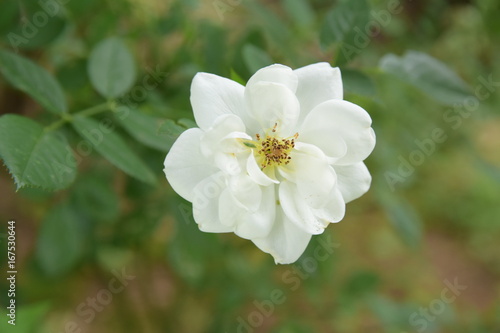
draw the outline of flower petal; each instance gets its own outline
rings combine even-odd
[[[266,237],[272,229],[275,218],[276,210],[275,191],[274,187],[266,187],[262,189],[262,198],[258,210],[253,212],[249,211],[240,211],[239,216],[235,219],[237,220],[234,231],[237,236],[247,239],[250,239]]]
[[[205,156],[209,156],[220,150],[220,142],[226,138],[230,134],[234,132],[240,133],[245,131],[245,126],[242,120],[238,116],[230,114],[225,114],[217,117],[210,128],[207,129],[201,139],[201,150]]]
[[[225,189],[225,185],[223,181],[224,177],[221,171],[207,178],[206,178],[197,185],[194,190],[193,209],[193,216],[200,229],[205,232],[229,232],[234,231],[232,227],[221,223],[219,215],[219,199],[223,190]]]
[[[322,207],[318,209],[313,209],[313,213],[319,218],[325,222],[333,223],[338,222],[344,218],[345,212],[345,202],[339,189],[336,185],[332,190],[328,196],[328,202]],[[326,223],[324,227],[326,227],[328,223]]]
[[[191,86],[191,96],[190,98],[196,122],[200,128],[206,130],[212,126],[217,117],[223,114],[233,114],[245,117],[246,114],[244,100],[244,87],[238,83],[226,78],[221,77],[213,74],[205,73],[197,73],[193,79]]]
[[[359,162],[354,164],[344,166],[334,165],[334,168],[337,174],[338,184],[339,189],[346,203],[358,198],[368,191],[370,187],[371,183],[371,176],[366,166],[363,162]]]
[[[252,140],[252,137],[247,134],[243,132],[232,132],[227,135],[221,139],[220,143],[220,151],[227,153],[241,153],[249,150],[247,146],[246,147],[242,140]]]
[[[229,179],[229,188],[233,196],[238,204],[243,208],[249,211],[254,212],[259,208],[261,202],[262,196],[262,192],[260,186],[251,179],[248,175],[244,174],[241,174],[233,176]]]
[[[291,159],[289,164],[279,169],[280,174],[288,180],[295,183],[304,201],[313,208],[319,208],[325,205],[328,199],[328,195],[331,191],[336,182],[336,176],[334,171],[328,163],[326,157],[322,151],[313,145],[298,142],[290,155]]]
[[[333,130],[328,128],[314,129],[305,128],[301,130],[297,141],[301,142],[311,144],[321,148],[323,152],[328,158],[328,163],[333,164],[341,158],[345,156],[347,152],[347,146],[345,142],[340,135]]]
[[[277,264],[287,264],[295,262],[304,252],[311,238],[311,234],[304,231],[291,222],[281,209],[276,209],[276,218],[270,233],[265,237],[252,239],[255,245],[263,251],[272,255]]]
[[[260,81],[245,89],[245,99],[249,110],[260,126],[262,135],[264,130],[271,129],[277,124],[277,134],[285,137],[293,135],[300,110],[300,105],[294,93],[288,88],[282,84]]]
[[[229,188],[225,188],[221,193],[218,204],[219,206],[219,217],[221,224],[225,225],[234,229],[235,223],[236,225],[236,220],[241,210],[241,208],[237,206],[237,204],[233,198],[230,192]]]
[[[301,114],[299,120],[299,124],[310,111],[318,105],[327,100],[336,99],[343,100],[343,87],[340,69],[337,67],[334,68],[329,64],[325,62],[313,64],[295,70],[299,80],[299,82],[296,94],[301,106]]]
[[[274,193],[274,188],[269,187],[262,190],[262,198],[258,210],[254,212],[251,212],[242,207],[233,196],[229,190],[229,189],[224,190],[221,195],[219,201],[219,214],[221,223],[232,227],[237,236],[247,239],[266,237],[269,233],[272,227],[275,216],[275,209],[276,207]]]
[[[331,152],[330,143],[326,140],[320,141],[314,133],[317,132],[329,131],[335,133],[342,138],[347,147],[346,155],[335,162],[335,164],[346,165],[362,161],[373,151],[375,144],[375,135],[371,125],[372,121],[368,113],[362,108],[352,103],[341,100],[330,100],[319,105],[310,112],[305,119],[299,132],[299,137],[303,140],[309,139],[313,140],[315,145],[326,152]]]
[[[252,151],[248,156],[246,167],[247,165],[247,170],[248,174],[253,181],[260,185],[264,186],[268,186],[274,183],[278,184],[280,182],[277,180],[275,180],[271,178],[262,171],[257,163],[254,155]]]
[[[319,220],[314,214],[312,209],[307,205],[301,196],[300,196],[296,185],[288,181],[282,181],[279,187],[279,197],[280,203],[286,216],[300,228],[304,231],[313,234],[322,234],[326,225]]]
[[[214,162],[217,167],[226,174],[231,175],[235,175],[240,173],[241,171],[241,167],[238,158],[232,154],[222,153],[219,152],[214,155]]]
[[[262,81],[269,82],[278,83],[283,85],[287,87],[294,93],[296,92],[298,84],[298,78],[296,73],[290,68],[286,66],[279,64],[274,64],[263,68],[259,70],[251,77],[247,83],[247,87],[251,88],[255,84]]]
[[[175,142],[167,155],[164,162],[164,172],[168,181],[172,187],[180,196],[189,201],[193,201],[193,191],[196,185],[204,179],[217,172],[217,169],[205,158],[200,149],[200,143],[203,132],[197,128],[192,128],[183,132]]]

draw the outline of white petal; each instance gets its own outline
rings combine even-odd
[[[299,82],[296,94],[299,100],[301,107],[301,113],[299,122],[304,119],[307,114],[315,107],[325,101],[333,99],[343,100],[343,87],[340,70],[338,67],[332,68],[330,64],[323,62],[306,66],[295,70],[295,72],[299,78]]]
[[[229,188],[233,196],[236,200],[239,205],[249,211],[254,212],[259,208],[261,202],[262,196],[262,191],[259,185],[252,180],[249,176],[244,174],[232,176],[229,180]]]
[[[288,218],[304,231],[313,234],[319,234],[323,233],[325,226],[314,214],[312,209],[308,206],[299,194],[298,190],[296,185],[288,181],[282,181],[279,187],[279,200],[284,212]]]
[[[214,161],[216,166],[222,171],[226,174],[231,175],[235,175],[240,173],[241,169],[238,158],[232,154],[222,153],[216,153],[214,156]]]
[[[280,182],[277,180],[275,180],[271,178],[262,171],[257,163],[254,155],[251,151],[247,160],[247,170],[248,174],[253,181],[260,185],[264,186],[268,186],[274,183],[278,184]]]
[[[252,140],[252,137],[247,134],[243,132],[232,132],[227,135],[221,139],[219,143],[221,151],[225,153],[239,153],[244,152],[249,150],[248,147],[243,144],[242,140]]]
[[[310,206],[314,208],[322,207],[328,200],[328,196],[336,182],[336,176],[334,171],[328,163],[326,157],[319,148],[312,145],[301,143],[296,144],[295,149],[290,153],[291,158],[290,162],[287,166],[279,168],[280,174],[288,180],[296,183],[303,200]]]
[[[200,229],[205,232],[229,232],[234,231],[232,227],[222,224],[219,215],[219,199],[223,190],[226,188],[224,182],[223,174],[220,172],[205,179],[196,186],[194,190],[193,209],[193,217],[198,224]]]
[[[229,189],[225,188],[221,193],[218,204],[219,206],[219,219],[222,224],[233,228],[236,223],[236,219],[241,209],[237,205],[232,196]]]
[[[327,155],[329,164],[333,164],[341,158],[345,156],[347,152],[347,146],[345,142],[340,135],[333,130],[325,128],[317,129],[311,129],[307,128],[301,130],[297,141],[314,145],[321,148],[325,155]]]
[[[250,239],[266,237],[270,232],[273,226],[275,220],[276,208],[275,190],[273,186],[262,188],[262,198],[259,207],[255,212],[247,211],[240,211],[240,215],[236,218],[237,220],[234,231],[237,236],[247,239]]]
[[[263,68],[257,71],[249,80],[246,87],[251,87],[255,84],[262,81],[269,82],[278,83],[283,85],[287,87],[294,93],[296,92],[298,84],[298,78],[295,72],[290,68],[286,66],[279,64],[274,64]]]
[[[166,157],[164,163],[164,172],[168,181],[172,187],[180,196],[189,201],[193,201],[193,191],[196,185],[204,179],[217,172],[216,168],[208,162],[201,152],[200,147],[200,142],[203,132],[197,128],[193,128],[187,130],[181,134],[172,147]]]
[[[205,73],[197,73],[192,82],[191,87],[191,96],[190,98],[196,122],[200,128],[206,130],[212,126],[216,118],[223,114],[233,114],[241,116],[245,114],[244,93],[244,87],[238,83],[228,79],[213,74]]]
[[[222,224],[233,227],[236,235],[243,238],[248,239],[264,237],[268,235],[272,227],[273,222],[275,218],[275,207],[276,207],[273,187],[263,188],[262,198],[258,210],[254,212],[250,212],[241,206],[231,194],[228,189],[224,190],[221,195],[219,201],[219,215]]]
[[[333,223],[342,220],[345,214],[345,202],[339,189],[336,185],[328,196],[328,201],[325,206],[319,209],[313,209],[313,213],[319,218],[325,221]]]
[[[368,113],[362,108],[352,103],[341,100],[331,100],[321,104],[309,113],[305,119],[299,132],[299,137],[305,142],[306,138],[311,138],[317,146],[326,152],[331,150],[329,146],[331,143],[326,140],[321,141],[319,137],[315,137],[314,132],[330,131],[338,135],[345,143],[348,149],[345,155],[334,163],[336,164],[343,165],[355,163],[363,160],[373,151],[375,144],[375,135],[371,125],[372,121]]]
[[[300,105],[294,93],[285,86],[281,84],[261,81],[254,84],[245,89],[245,99],[247,103],[248,109],[261,127],[261,129],[272,129],[277,123],[277,134],[285,137],[293,135],[300,110]]]
[[[363,162],[359,162],[351,165],[341,166],[335,164],[334,168],[337,174],[338,180],[338,186],[346,203],[358,198],[368,191],[371,183],[371,176],[366,166]]]
[[[226,114],[218,117],[217,118],[209,129],[207,129],[201,139],[201,150],[205,156],[209,156],[213,154],[217,151],[221,151],[220,143],[230,134],[235,132],[238,133],[245,132],[245,126],[242,120],[238,116],[230,114]]]
[[[302,254],[305,250],[311,238],[311,234],[304,231],[287,218],[281,209],[276,209],[276,218],[270,233],[265,237],[252,239],[253,243],[263,251],[272,255],[277,264],[287,264],[295,262]]]

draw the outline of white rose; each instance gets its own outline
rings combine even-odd
[[[361,196],[370,188],[371,176],[363,161],[374,150],[375,138],[369,114],[359,106],[344,100],[340,70],[325,63],[317,63],[296,70],[277,64],[263,68],[252,76],[245,87],[231,80],[207,73],[199,73],[194,77],[191,88],[191,103],[198,128],[189,129],[180,135],[165,159],[165,174],[173,189],[185,199],[193,203],[194,218],[203,232],[232,232],[241,237],[250,240],[263,251],[271,254],[277,263],[291,263],[297,260],[306,248],[312,235],[322,233],[329,223],[340,221],[344,216],[346,203]]]

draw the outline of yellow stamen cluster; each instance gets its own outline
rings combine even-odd
[[[258,141],[258,145],[260,149],[257,150],[258,153],[262,155],[263,160],[262,161],[261,167],[264,168],[271,165],[277,165],[288,164],[292,158],[289,155],[291,151],[295,146],[295,139],[299,136],[296,133],[293,137],[289,138],[282,139],[271,136],[267,136],[262,141],[260,135],[257,134],[256,137]]]
[[[274,133],[277,133],[277,122],[271,130],[271,135],[267,134],[264,139],[258,134],[255,135],[257,141],[249,140],[242,140],[242,143],[247,147],[255,149],[254,151],[259,155],[256,157],[257,161],[261,163],[261,170],[268,166],[279,165],[285,165],[290,163],[291,158],[289,155],[292,150],[295,146],[295,141],[298,137],[299,133],[287,138],[277,138]]]

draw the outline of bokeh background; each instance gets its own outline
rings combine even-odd
[[[163,74],[160,84],[137,101],[139,111],[158,120],[143,130],[159,136],[157,144],[117,125],[116,131],[153,171],[157,178],[154,186],[132,179],[95,152],[79,161],[77,180],[65,190],[49,192],[30,187],[18,190],[5,167],[0,168],[1,332],[72,332],[272,332],[283,333],[318,332],[500,332],[500,119],[499,114],[500,60],[500,2],[493,0],[352,1],[348,4],[322,0],[211,0],[163,1],[156,0],[68,1],[27,41],[17,45],[17,52],[53,73],[63,87],[72,113],[104,102],[89,82],[87,67],[89,55],[96,44],[109,37],[120,37],[133,55],[137,71],[137,83],[152,70]],[[233,234],[200,233],[190,214],[191,205],[175,195],[162,174],[162,163],[176,131],[193,125],[188,90],[194,74],[202,70],[245,82],[256,69],[275,62],[295,68],[321,61],[340,66],[344,74],[345,98],[364,107],[372,116],[378,147],[366,162],[373,175],[372,188],[366,195],[348,205],[346,218],[313,238],[306,252],[295,265],[276,266],[271,257]],[[21,34],[36,13],[49,7],[45,1],[0,1],[0,48],[15,51],[10,33]],[[47,126],[58,119],[0,77],[0,112],[24,115]],[[8,219],[17,221],[17,326],[7,325],[6,237]],[[336,246],[324,261],[317,258],[316,248],[331,241]],[[80,140],[69,126],[59,128],[73,146]],[[165,135],[159,129],[168,118],[171,130]],[[369,22],[376,21],[380,27],[362,33]],[[441,131],[439,143],[432,138],[435,130]],[[369,13],[368,21],[358,21],[362,13]],[[116,274],[125,282],[120,289]],[[381,18],[381,12],[398,12]],[[105,113],[93,116],[98,121]],[[342,35],[344,25],[350,32]]]

